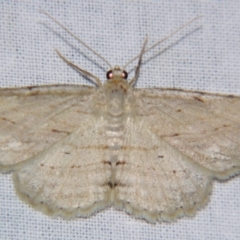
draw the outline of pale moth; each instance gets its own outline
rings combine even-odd
[[[12,172],[14,184],[19,197],[34,208],[47,214],[66,218],[85,217],[111,206],[117,209],[123,209],[128,213],[151,222],[173,220],[183,216],[192,216],[208,202],[214,179],[221,180],[227,179],[240,172],[240,97],[170,89],[135,89],[134,85],[138,76],[143,54],[167,38],[146,49],[146,40],[139,57],[134,78],[128,82],[125,68],[113,67],[100,56],[112,68],[107,74],[108,80],[103,84],[98,78],[68,61],[58,51],[57,53],[67,64],[94,81],[96,87],[82,86],[49,86],[7,89],[0,89],[0,172],[5,173]],[[47,14],[54,21],[72,35],[67,29]],[[194,20],[194,19],[170,35],[170,36]],[[85,43],[78,39],[82,43],[89,48]]]

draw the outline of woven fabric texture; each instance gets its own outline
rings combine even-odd
[[[147,34],[149,47],[195,17],[203,16],[148,53],[144,57],[140,75],[136,87],[153,87],[176,88],[240,95],[240,1],[234,0],[223,1],[211,0],[175,0],[171,1],[155,0],[139,0],[85,1],[81,0],[75,1],[13,1],[0,1],[0,87],[13,87],[58,84],[92,84],[64,63],[53,50],[58,49],[66,58],[97,76],[104,82],[105,74],[109,67],[101,60],[74,39],[39,10],[45,10],[110,62],[112,66],[118,65],[123,66],[133,57],[139,54]],[[11,176],[0,174],[0,239],[23,239],[27,240],[38,239],[133,239],[219,239],[240,239],[240,177],[221,183],[215,182],[209,204],[193,218],[184,218],[172,223],[158,223],[154,225],[136,219],[121,211],[117,211],[111,208],[101,212],[89,218],[68,221],[58,218],[54,219],[34,210],[18,199],[14,191]],[[133,77],[136,61],[126,68]]]

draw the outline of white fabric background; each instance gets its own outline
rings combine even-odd
[[[105,80],[105,70],[109,69],[104,63],[79,44],[38,10],[42,9],[51,14],[78,36],[105,57],[113,65],[122,65],[139,53],[147,33],[150,45],[162,38],[199,14],[204,16],[146,55],[137,87],[172,87],[223,93],[240,94],[240,0],[217,1],[211,0],[171,1],[155,0],[131,0],[93,1],[89,0],[63,1],[20,1],[0,1],[0,87],[71,83],[78,84],[91,84],[60,60],[53,50],[57,48],[69,59],[82,68],[91,72]],[[223,183],[215,183],[209,204],[193,218],[183,218],[173,223],[158,223],[154,225],[136,219],[120,211],[109,209],[101,212],[90,218],[67,221],[60,219],[53,219],[35,211],[16,197],[10,175],[0,175],[0,239],[127,239],[240,239],[240,178],[238,177]],[[128,69],[133,70],[134,63]]]

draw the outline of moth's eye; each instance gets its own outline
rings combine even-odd
[[[113,74],[112,70],[109,70],[106,74],[107,79],[112,79],[113,78]]]
[[[122,78],[127,79],[128,77],[128,73],[125,71],[123,71],[122,74]]]

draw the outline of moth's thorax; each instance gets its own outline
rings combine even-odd
[[[104,118],[105,116],[105,122],[106,136],[108,137],[109,147],[113,149],[119,149],[122,144],[122,139],[124,132],[124,127],[128,112],[127,110],[130,106],[132,104],[128,102],[128,98],[131,93],[130,87],[127,81],[119,77],[115,77],[107,81],[103,88],[105,96],[105,103],[106,103],[104,111],[105,111]]]
[[[129,94],[128,90],[129,88],[128,83],[124,80],[117,80],[114,79],[110,80],[105,84],[104,89],[106,100],[106,110],[107,114],[111,116],[116,117],[123,115],[124,115],[125,108],[125,104],[129,104],[127,102],[127,98]]]

